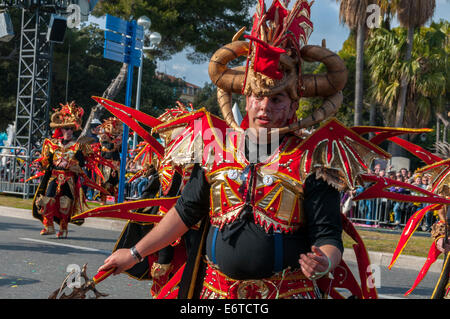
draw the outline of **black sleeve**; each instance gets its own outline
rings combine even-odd
[[[340,213],[340,196],[339,191],[334,188],[321,178],[317,179],[314,173],[306,179],[304,187],[305,194],[304,207],[307,220],[307,226],[309,239],[311,244],[317,246],[321,246],[327,244],[333,245],[343,252],[342,231],[342,225]]]
[[[80,168],[85,166],[85,158],[82,151],[80,150],[76,152],[74,156],[75,156],[75,157],[79,163]]]
[[[176,209],[180,217],[187,227],[191,227],[200,221],[203,217],[208,215],[210,207],[209,194],[210,196],[210,185],[206,180],[203,170],[199,164],[195,164],[189,180],[185,186],[182,193],[175,206]]]

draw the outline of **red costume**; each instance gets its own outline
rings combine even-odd
[[[34,162],[41,164],[42,172],[31,178],[43,176],[33,200],[33,216],[41,220],[44,226],[40,235],[55,234],[54,221],[58,222],[60,227],[57,238],[66,238],[68,233],[68,225],[72,216],[80,213],[88,209],[82,188],[82,183],[99,188],[83,172],[82,168],[95,166],[97,156],[85,140],[74,140],[71,134],[67,140],[61,130],[68,130],[76,131],[81,129],[83,109],[72,103],[64,105],[52,115],[50,127],[55,129],[54,135],[50,138],[44,140],[42,148],[41,157]],[[73,223],[80,224],[83,222],[78,220]]]
[[[406,132],[401,129],[362,127],[348,128],[331,116],[336,113],[343,100],[341,90],[345,86],[347,75],[345,64],[336,54],[322,47],[306,45],[312,28],[309,1],[298,0],[290,11],[278,0],[267,9],[261,0],[255,14],[249,42],[239,40],[242,31],[235,36],[232,43],[225,45],[214,54],[210,61],[209,74],[214,84],[218,86],[218,101],[224,120],[202,109],[183,115],[164,123],[140,112],[106,99],[94,98],[146,140],[164,165],[180,171],[187,182],[180,197],[163,197],[99,208],[82,214],[78,218],[95,217],[114,217],[155,223],[162,219],[158,214],[143,215],[132,210],[150,206],[161,206],[166,210],[174,206],[183,223],[189,228],[200,226],[186,261],[160,291],[157,298],[344,298],[336,289],[345,287],[355,298],[377,299],[376,289],[368,284],[370,262],[363,243],[353,225],[339,212],[339,192],[365,182],[372,182],[374,186],[361,194],[360,199],[382,197],[395,199],[396,194],[383,191],[385,187],[385,179],[365,175],[367,169],[375,158],[388,158],[390,155],[377,146],[385,139]],[[250,127],[248,115],[240,125],[234,120],[231,108],[232,92],[255,98],[271,98],[280,93],[288,93],[291,102],[298,102],[299,97],[324,97],[323,105],[306,118],[299,121],[293,116],[286,127],[279,127],[270,133],[276,147],[266,155],[252,160],[251,144],[243,131]],[[312,246],[330,245],[342,250],[342,231],[348,233],[356,243],[353,247],[358,261],[360,286],[343,259],[335,268],[307,278],[300,268],[298,261],[299,255],[309,252]],[[326,74],[301,74],[301,60],[324,62],[328,70]],[[152,132],[164,137],[166,147],[161,147],[150,134],[139,125],[138,121],[153,128]],[[242,55],[248,56],[245,67],[228,68],[228,63]],[[432,203],[445,203],[444,198],[428,196],[420,200]],[[361,136],[372,131],[379,134],[369,141]],[[310,134],[302,131],[317,124],[322,124]],[[262,122],[270,122],[266,117]]]

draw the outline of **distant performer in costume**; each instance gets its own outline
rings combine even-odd
[[[450,236],[449,230],[450,216],[450,205],[444,205],[438,212],[439,217],[439,221],[435,223],[432,227],[432,231],[431,233],[435,244],[440,253],[444,253],[444,261],[441,273],[432,295],[432,299],[450,299]],[[447,185],[446,190],[447,194],[447,198],[450,198],[450,194],[449,185]]]
[[[82,143],[74,139],[74,132],[81,129],[83,110],[73,102],[62,106],[51,117],[50,127],[55,129],[53,136],[44,140],[40,158],[34,162],[40,162],[42,170],[37,176],[43,176],[33,201],[33,216],[41,220],[44,227],[41,231],[41,235],[55,234],[54,222],[59,223],[59,230],[56,236],[60,238],[67,238],[68,232],[68,224],[71,220],[71,216],[83,212],[88,208],[85,203],[84,195],[81,185],[90,181],[82,169],[86,164],[88,158],[93,155],[89,143]],[[83,221],[76,221],[77,225]]]
[[[108,191],[113,196],[114,196],[117,203],[120,165],[120,156],[122,140],[123,126],[121,121],[114,117],[107,118],[109,119],[104,120],[102,124],[96,127],[94,133],[97,134],[100,143],[101,151],[101,157],[112,163],[114,167],[106,165],[101,165],[102,180],[101,183],[102,187]],[[105,203],[106,201],[106,194],[101,194],[101,201]]]
[[[134,161],[139,161],[143,169],[137,172],[129,182],[131,183],[134,179],[143,176],[149,179],[148,185],[144,188],[141,200],[153,198],[168,197],[173,197],[179,195],[186,181],[182,180],[182,171],[169,165],[162,160],[154,153],[151,145],[145,141],[138,144],[134,152],[136,154]],[[184,240],[178,240],[146,258],[141,262],[137,264],[126,272],[129,276],[139,280],[152,280],[151,294],[154,298],[159,294],[160,290],[180,267],[182,266],[186,259],[186,245]],[[148,223],[129,220],[115,246],[113,251],[123,248],[131,248],[141,239],[154,227],[154,223]],[[172,120],[180,116],[188,114],[186,107],[181,103],[177,101],[177,107],[169,109],[156,119],[162,123]],[[148,214],[163,215],[168,212],[163,207],[155,206],[137,210],[139,214]]]

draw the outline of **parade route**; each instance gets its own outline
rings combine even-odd
[[[84,263],[88,263],[88,275],[93,276],[96,270],[112,250],[125,222],[111,219],[87,219],[83,226],[69,225],[69,238],[65,240],[56,239],[53,235],[47,236],[39,236],[41,224],[31,216],[31,211],[7,207],[0,207],[0,235],[2,239],[0,246],[0,253],[2,257],[0,264],[0,299],[44,299],[59,286],[67,274],[68,265],[77,265],[81,267]],[[439,262],[435,263],[434,267],[411,295],[407,297],[403,295],[410,287],[423,263],[423,258],[408,256],[401,256],[397,265],[407,265],[407,267],[395,267],[390,271],[385,267],[386,260],[390,260],[388,253],[383,253],[370,252],[371,263],[379,263],[379,273],[375,272],[379,279],[378,298],[383,299],[428,299],[439,275],[435,270],[441,266]],[[125,275],[112,276],[99,284],[98,289],[102,292],[110,294],[107,298],[120,299],[150,299],[149,290],[151,281],[139,281]],[[353,271],[357,268],[351,249],[346,249],[344,255],[346,262]],[[346,291],[341,291],[344,296]]]
[[[39,232],[41,228],[41,223],[31,217],[31,211],[13,209],[0,207],[0,253],[2,257],[0,261],[0,299],[46,299],[54,290],[58,289],[65,278],[69,273],[69,269],[80,267],[87,263],[87,274],[90,278],[95,275],[97,269],[111,252],[120,233],[119,229],[112,230],[113,226],[108,222],[96,227],[69,225],[69,237],[63,240],[57,239],[55,235],[41,236]],[[97,286],[98,291],[110,295],[105,299],[151,299],[149,292],[151,281],[138,281],[126,275],[111,276]]]
[[[82,250],[89,251],[97,252],[108,256],[110,255],[110,251],[106,250],[97,249],[86,247],[79,246],[66,244],[52,242],[43,240],[39,240],[30,238],[18,238],[21,240],[39,243],[50,245],[60,246],[65,247]]]

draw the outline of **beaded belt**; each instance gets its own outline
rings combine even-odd
[[[292,270],[288,268],[268,278],[261,279],[239,280],[233,279],[220,272],[214,264],[208,263],[200,299],[258,299],[299,298],[318,299],[317,294],[315,292],[313,282],[306,278],[300,269]]]
[[[76,175],[73,171],[67,170],[63,170],[53,169],[52,171],[52,175],[55,176],[64,175],[62,176],[70,177],[74,177]]]

